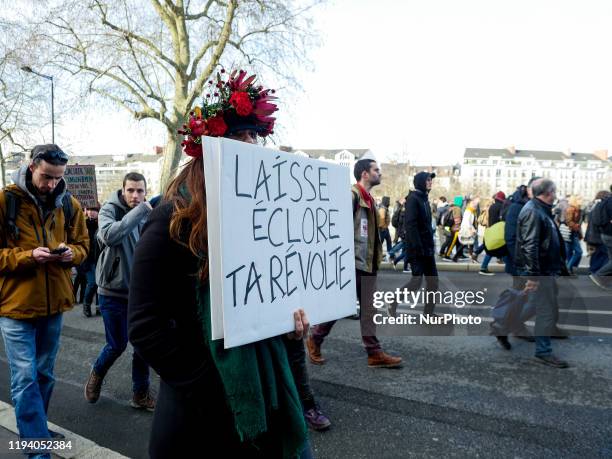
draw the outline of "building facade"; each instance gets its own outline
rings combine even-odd
[[[558,196],[577,195],[588,200],[593,199],[597,192],[609,188],[612,181],[612,164],[606,151],[600,151],[592,154],[586,153],[525,150],[517,150],[511,147],[506,149],[491,149],[469,148],[465,150],[461,174],[461,181],[464,189],[490,194],[500,190],[509,193],[521,184],[526,184],[532,176],[548,177],[556,183]]]

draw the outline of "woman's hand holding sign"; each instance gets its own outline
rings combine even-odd
[[[298,340],[302,339],[308,336],[308,331],[310,325],[306,314],[303,309],[299,309],[293,313],[295,325],[295,331],[287,334],[288,339]]]

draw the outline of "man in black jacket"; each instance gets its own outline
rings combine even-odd
[[[400,288],[415,291],[420,288],[424,275],[426,282],[426,292],[438,290],[438,274],[435,259],[435,248],[431,209],[428,199],[428,195],[432,187],[432,179],[435,178],[435,173],[419,172],[414,177],[415,190],[411,191],[406,199],[403,223],[403,232],[405,236],[405,247],[407,259],[411,266],[412,275],[410,281]],[[435,304],[427,294],[427,299],[424,311],[424,315],[432,315]],[[392,302],[389,307],[389,314],[395,316],[398,303]]]
[[[568,368],[568,363],[552,355],[551,336],[556,333],[556,325],[558,317],[558,288],[555,278],[564,272],[565,262],[564,244],[558,229],[553,219],[552,206],[556,196],[556,186],[550,179],[541,179],[532,184],[533,197],[521,210],[518,217],[516,249],[516,261],[517,271],[528,279],[525,286],[525,290],[532,292],[530,300],[536,307],[536,319],[535,330],[536,348],[535,357],[538,362],[558,368]]]

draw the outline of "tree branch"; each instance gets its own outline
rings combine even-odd
[[[191,107],[197,96],[202,91],[204,84],[217,65],[224,50],[227,44],[230,39],[232,23],[237,5],[237,0],[229,0],[225,21],[223,28],[221,31],[218,42],[214,49],[212,56],[208,64],[194,85],[191,91],[188,99],[187,108]]]
[[[94,0],[100,11],[102,24],[121,34],[139,42],[151,49],[155,55],[172,66],[173,67],[178,70],[178,66],[175,61],[167,56],[153,43],[148,39],[141,36],[135,33],[118,26],[108,21],[106,12],[98,0]],[[156,0],[152,0],[153,2],[158,4],[160,9],[162,10],[165,17],[167,17],[167,13],[163,12],[163,8]]]

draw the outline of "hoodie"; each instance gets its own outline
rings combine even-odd
[[[135,248],[140,236],[141,231],[151,210],[144,201],[134,208],[130,208],[123,199],[121,190],[117,190],[103,206],[100,210],[98,220],[98,240],[103,247],[96,269],[96,280],[99,294],[128,299],[129,283]]]
[[[72,308],[74,297],[70,274],[72,266],[80,265],[87,257],[89,242],[84,214],[78,201],[71,196],[73,211],[72,219],[66,231],[62,201],[66,191],[66,182],[61,179],[46,203],[35,194],[31,181],[31,172],[26,164],[12,174],[13,183],[0,192],[0,220],[5,223],[0,224],[0,289],[0,315],[14,319],[29,319],[48,316],[64,312]],[[58,247],[61,243],[65,243],[73,252],[74,257],[72,263],[51,262],[38,265],[33,256],[33,250],[39,247],[46,247],[52,250]],[[19,197],[20,206],[15,223],[19,230],[19,239],[14,239],[6,233],[6,191]]]
[[[404,239],[407,256],[409,261],[434,255],[434,236],[432,222],[431,208],[428,201],[428,192],[426,188],[426,182],[429,177],[434,178],[436,174],[432,174],[425,172],[420,172],[415,175],[414,181],[415,190],[410,192],[406,199],[403,226]]]

